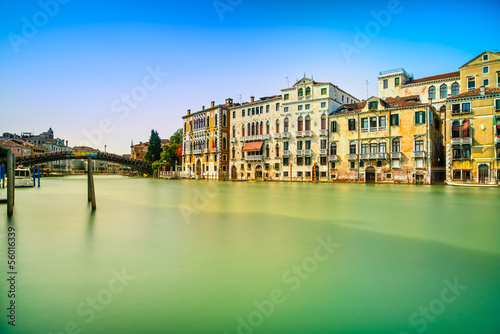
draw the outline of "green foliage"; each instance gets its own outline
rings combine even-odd
[[[159,135],[157,131],[153,130],[151,130],[151,134],[149,142],[148,150],[144,158],[145,160],[154,162],[160,159],[160,156],[162,151],[161,144],[161,140]]]
[[[172,143],[169,145],[164,147],[160,159],[162,162],[165,161],[171,165],[176,165],[174,164],[179,163],[177,156],[177,150],[180,145],[181,144],[172,144]]]
[[[0,158],[5,158],[7,157],[8,149],[0,146]]]
[[[170,137],[170,145],[175,144],[182,144],[182,136],[183,132],[182,129],[183,128],[179,129]]]

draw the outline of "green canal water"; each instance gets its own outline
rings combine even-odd
[[[303,333],[395,333],[500,333],[500,189],[468,189],[439,186],[273,183],[209,183],[201,181],[170,181],[116,177],[96,177],[97,211],[92,214],[86,199],[86,178],[76,177],[42,179],[42,188],[16,190],[15,218],[7,220],[4,205],[0,206],[1,333],[246,333],[294,334]],[[7,325],[6,309],[8,305],[7,231],[10,226],[16,229],[16,327]]]

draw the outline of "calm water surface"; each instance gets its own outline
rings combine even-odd
[[[97,211],[92,213],[86,200],[86,178],[74,177],[43,179],[41,189],[17,189],[14,219],[7,221],[4,205],[0,206],[1,319],[0,333],[87,333],[288,333],[500,333],[500,189],[469,189],[435,186],[359,185],[355,184],[213,183],[198,181],[169,181],[115,177],[96,177]],[[16,227],[18,266],[17,325],[14,330],[6,324],[6,233],[9,226]],[[321,245],[329,242],[336,245],[328,253]],[[123,271],[128,280],[116,281]]]

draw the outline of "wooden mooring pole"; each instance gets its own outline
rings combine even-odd
[[[96,200],[94,183],[93,172],[93,164],[92,159],[93,158],[89,157],[87,158],[88,164],[88,201],[91,202],[93,211],[96,210]]]
[[[7,174],[7,214],[10,218],[13,214],[14,209],[15,183],[15,172],[14,174],[15,166],[15,158],[12,152],[12,149],[9,149],[7,156],[7,164],[6,168]]]

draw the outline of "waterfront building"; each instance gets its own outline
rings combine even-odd
[[[231,98],[225,100],[225,104],[215,105],[215,101],[211,101],[211,107],[206,110],[204,106],[200,111],[193,113],[189,109],[183,118],[182,171],[181,176],[189,178],[204,178],[208,177],[217,180],[227,180],[229,177],[229,149],[230,109],[234,104]]]
[[[237,104],[230,108],[230,143],[231,147],[230,156],[230,165],[231,179],[236,180],[252,180],[256,179],[281,180],[281,158],[283,146],[280,141],[279,124],[279,113],[281,106],[281,95],[274,95],[276,96],[264,97],[256,101],[252,95],[249,102]]]
[[[28,144],[30,143],[24,143],[22,142],[20,143],[13,139],[14,140],[4,139],[0,139],[0,146],[8,149],[12,149],[12,153],[17,157],[21,157],[30,156],[31,154],[31,145]]]
[[[141,142],[138,144],[134,145],[132,141],[131,148],[131,155],[132,159],[137,160],[143,160],[145,156],[147,153],[149,145],[149,142],[144,142],[146,143]],[[161,141],[161,145],[162,149],[170,144],[170,140],[168,139],[160,139]]]
[[[330,180],[349,182],[357,181],[370,183],[375,182],[408,183],[430,184],[438,180],[440,171],[439,167],[443,162],[441,123],[441,118],[433,106],[428,103],[423,103],[415,96],[404,98],[384,98],[372,97],[362,102],[343,105],[336,111],[330,113],[329,122],[330,128],[328,154]]]

